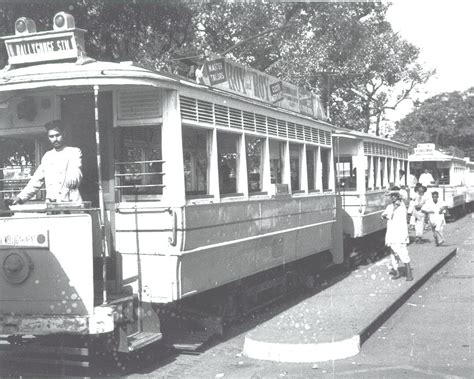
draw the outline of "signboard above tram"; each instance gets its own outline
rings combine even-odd
[[[464,152],[456,147],[452,147],[436,150],[435,144],[431,143],[419,143],[414,150],[414,155],[433,155],[437,154],[439,155],[443,155],[447,157],[464,158]]]
[[[84,39],[85,30],[74,27],[74,20],[72,16],[63,12],[60,12],[54,16],[53,26],[55,26],[53,31],[36,32],[36,26],[33,20],[23,17],[19,18],[15,24],[15,35],[3,37],[8,55],[8,61],[9,65],[18,65],[72,59],[77,59],[85,54]]]
[[[433,154],[435,150],[435,144],[431,143],[419,143],[415,149],[414,150],[415,154],[419,155],[426,154]]]
[[[322,106],[318,96],[307,90],[264,73],[237,63],[225,58],[215,55],[211,55],[211,59],[205,63],[202,73],[201,83],[244,96],[253,99],[261,101],[322,120],[326,121],[326,117]]]

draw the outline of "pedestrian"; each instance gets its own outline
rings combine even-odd
[[[399,260],[405,265],[406,276],[406,280],[409,281],[413,280],[412,272],[410,264],[410,258],[408,252],[408,238],[407,213],[406,206],[399,192],[397,191],[390,192],[390,202],[382,214],[382,218],[387,220],[387,225],[385,239],[385,245],[390,248],[392,269],[390,272],[393,280],[402,277],[402,273],[398,265]]]
[[[425,168],[424,173],[421,174],[418,180],[419,183],[428,188],[428,186],[432,185],[436,182],[435,181],[432,175],[427,168],[426,170]]]
[[[424,185],[417,186],[417,193],[413,201],[413,212],[412,214],[414,219],[415,239],[415,243],[422,243],[422,238],[424,230],[426,215],[422,210],[422,208],[426,202],[427,198],[426,193],[427,189]]]
[[[410,173],[408,177],[406,178],[405,174],[406,174],[404,170],[400,169],[399,172],[399,180],[401,185],[406,187],[411,188],[415,187],[418,182],[417,178],[412,174]]]
[[[445,218],[445,214],[447,210],[447,206],[443,201],[439,199],[439,194],[436,190],[431,193],[432,198],[425,203],[422,208],[423,212],[428,215],[430,224],[433,234],[435,240],[436,246],[442,245],[445,241],[443,233],[444,226],[446,223]]]
[[[65,126],[61,120],[55,120],[44,124],[47,131],[48,138],[53,148],[45,153],[39,166],[26,186],[18,195],[13,198],[12,205],[21,204],[33,197],[44,185],[46,189],[46,202],[81,202],[82,200],[79,190],[79,186],[82,179],[82,154],[80,148],[66,146],[65,141]]]

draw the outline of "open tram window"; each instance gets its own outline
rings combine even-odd
[[[290,156],[290,168],[291,184],[291,188],[292,192],[297,192],[301,190],[301,145],[289,144]]]
[[[203,196],[208,195],[208,186],[209,152],[208,148],[209,132],[205,130],[187,128],[183,128],[183,132],[182,136],[183,140],[183,153],[184,171],[185,189],[187,197],[198,196]]]
[[[308,189],[309,191],[313,191],[316,189],[316,185],[315,181],[316,177],[316,163],[315,165],[316,157],[316,153],[315,149],[311,148],[308,147],[306,151],[307,176],[308,185]]]
[[[126,127],[121,130],[121,145],[119,162],[116,162],[116,177],[118,180],[116,187],[121,195],[121,200],[156,200],[160,198],[163,192],[163,184],[161,136],[161,128],[156,126],[154,127]]]
[[[352,156],[346,157],[341,157],[336,161],[336,165],[337,181],[339,189],[344,190],[356,190],[357,181],[356,180],[356,175],[357,175],[355,167],[353,167]]]
[[[269,140],[270,158],[270,166],[271,184],[283,184],[282,177],[282,173],[284,169],[284,161],[285,143],[273,140]]]
[[[5,137],[0,139],[0,200],[12,198],[18,194],[27,184],[40,162],[40,158],[44,149],[44,145],[41,141],[30,138],[21,138]],[[35,196],[32,200],[44,200],[45,196],[45,192],[42,188]]]
[[[322,181],[323,191],[327,191],[330,190],[329,184],[330,170],[331,159],[330,156],[330,150],[328,149],[321,149],[321,154],[322,176]]]
[[[246,136],[247,169],[248,181],[249,193],[262,192],[263,171],[264,165],[263,161],[264,157],[264,151],[265,139],[260,137]]]
[[[380,188],[382,188],[386,187],[385,178],[385,158],[380,158],[380,174],[379,172],[380,178]]]
[[[379,179],[380,177],[378,175],[379,165],[379,161],[378,157],[373,157],[373,171],[374,185],[373,189],[380,189],[379,186]]]
[[[239,170],[239,142],[240,136],[234,134],[217,132],[217,139],[218,154],[219,166],[219,185],[221,195],[232,194],[237,194],[239,186],[238,178]]]
[[[365,175],[365,187],[368,191],[369,190],[373,189],[373,177],[371,181],[370,173],[372,169],[372,158],[371,156],[367,156],[366,162]]]

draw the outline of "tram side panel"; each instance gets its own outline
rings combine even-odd
[[[136,221],[134,215],[119,212],[116,216],[117,240],[117,249],[122,255],[124,285],[134,286],[140,269],[143,288],[150,301],[160,303],[169,302],[232,282],[262,271],[324,251],[331,250],[337,264],[342,260],[342,252],[336,248],[343,237],[336,227],[336,195],[326,195],[277,200],[273,199],[244,202],[190,205],[175,211],[175,220],[164,211],[146,215],[139,221],[141,226],[133,239],[133,225]],[[178,231],[174,232],[172,226],[175,221]],[[140,250],[139,258],[136,254],[137,245]],[[137,264],[139,259],[141,269]]]
[[[352,193],[345,193],[342,200],[344,211],[344,234],[352,238],[357,238],[366,236],[386,228],[386,223],[381,221],[381,214],[385,208],[387,199],[386,200],[385,191],[376,191],[364,194]]]

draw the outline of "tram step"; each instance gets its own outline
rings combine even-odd
[[[137,350],[162,339],[162,333],[150,332],[141,332],[134,334],[127,337],[128,341],[128,350],[133,351]]]
[[[214,336],[218,335],[215,330],[204,330],[200,331],[189,331],[186,333],[173,333],[173,336],[169,338],[168,344],[178,351],[187,352],[196,352],[207,342]]]

